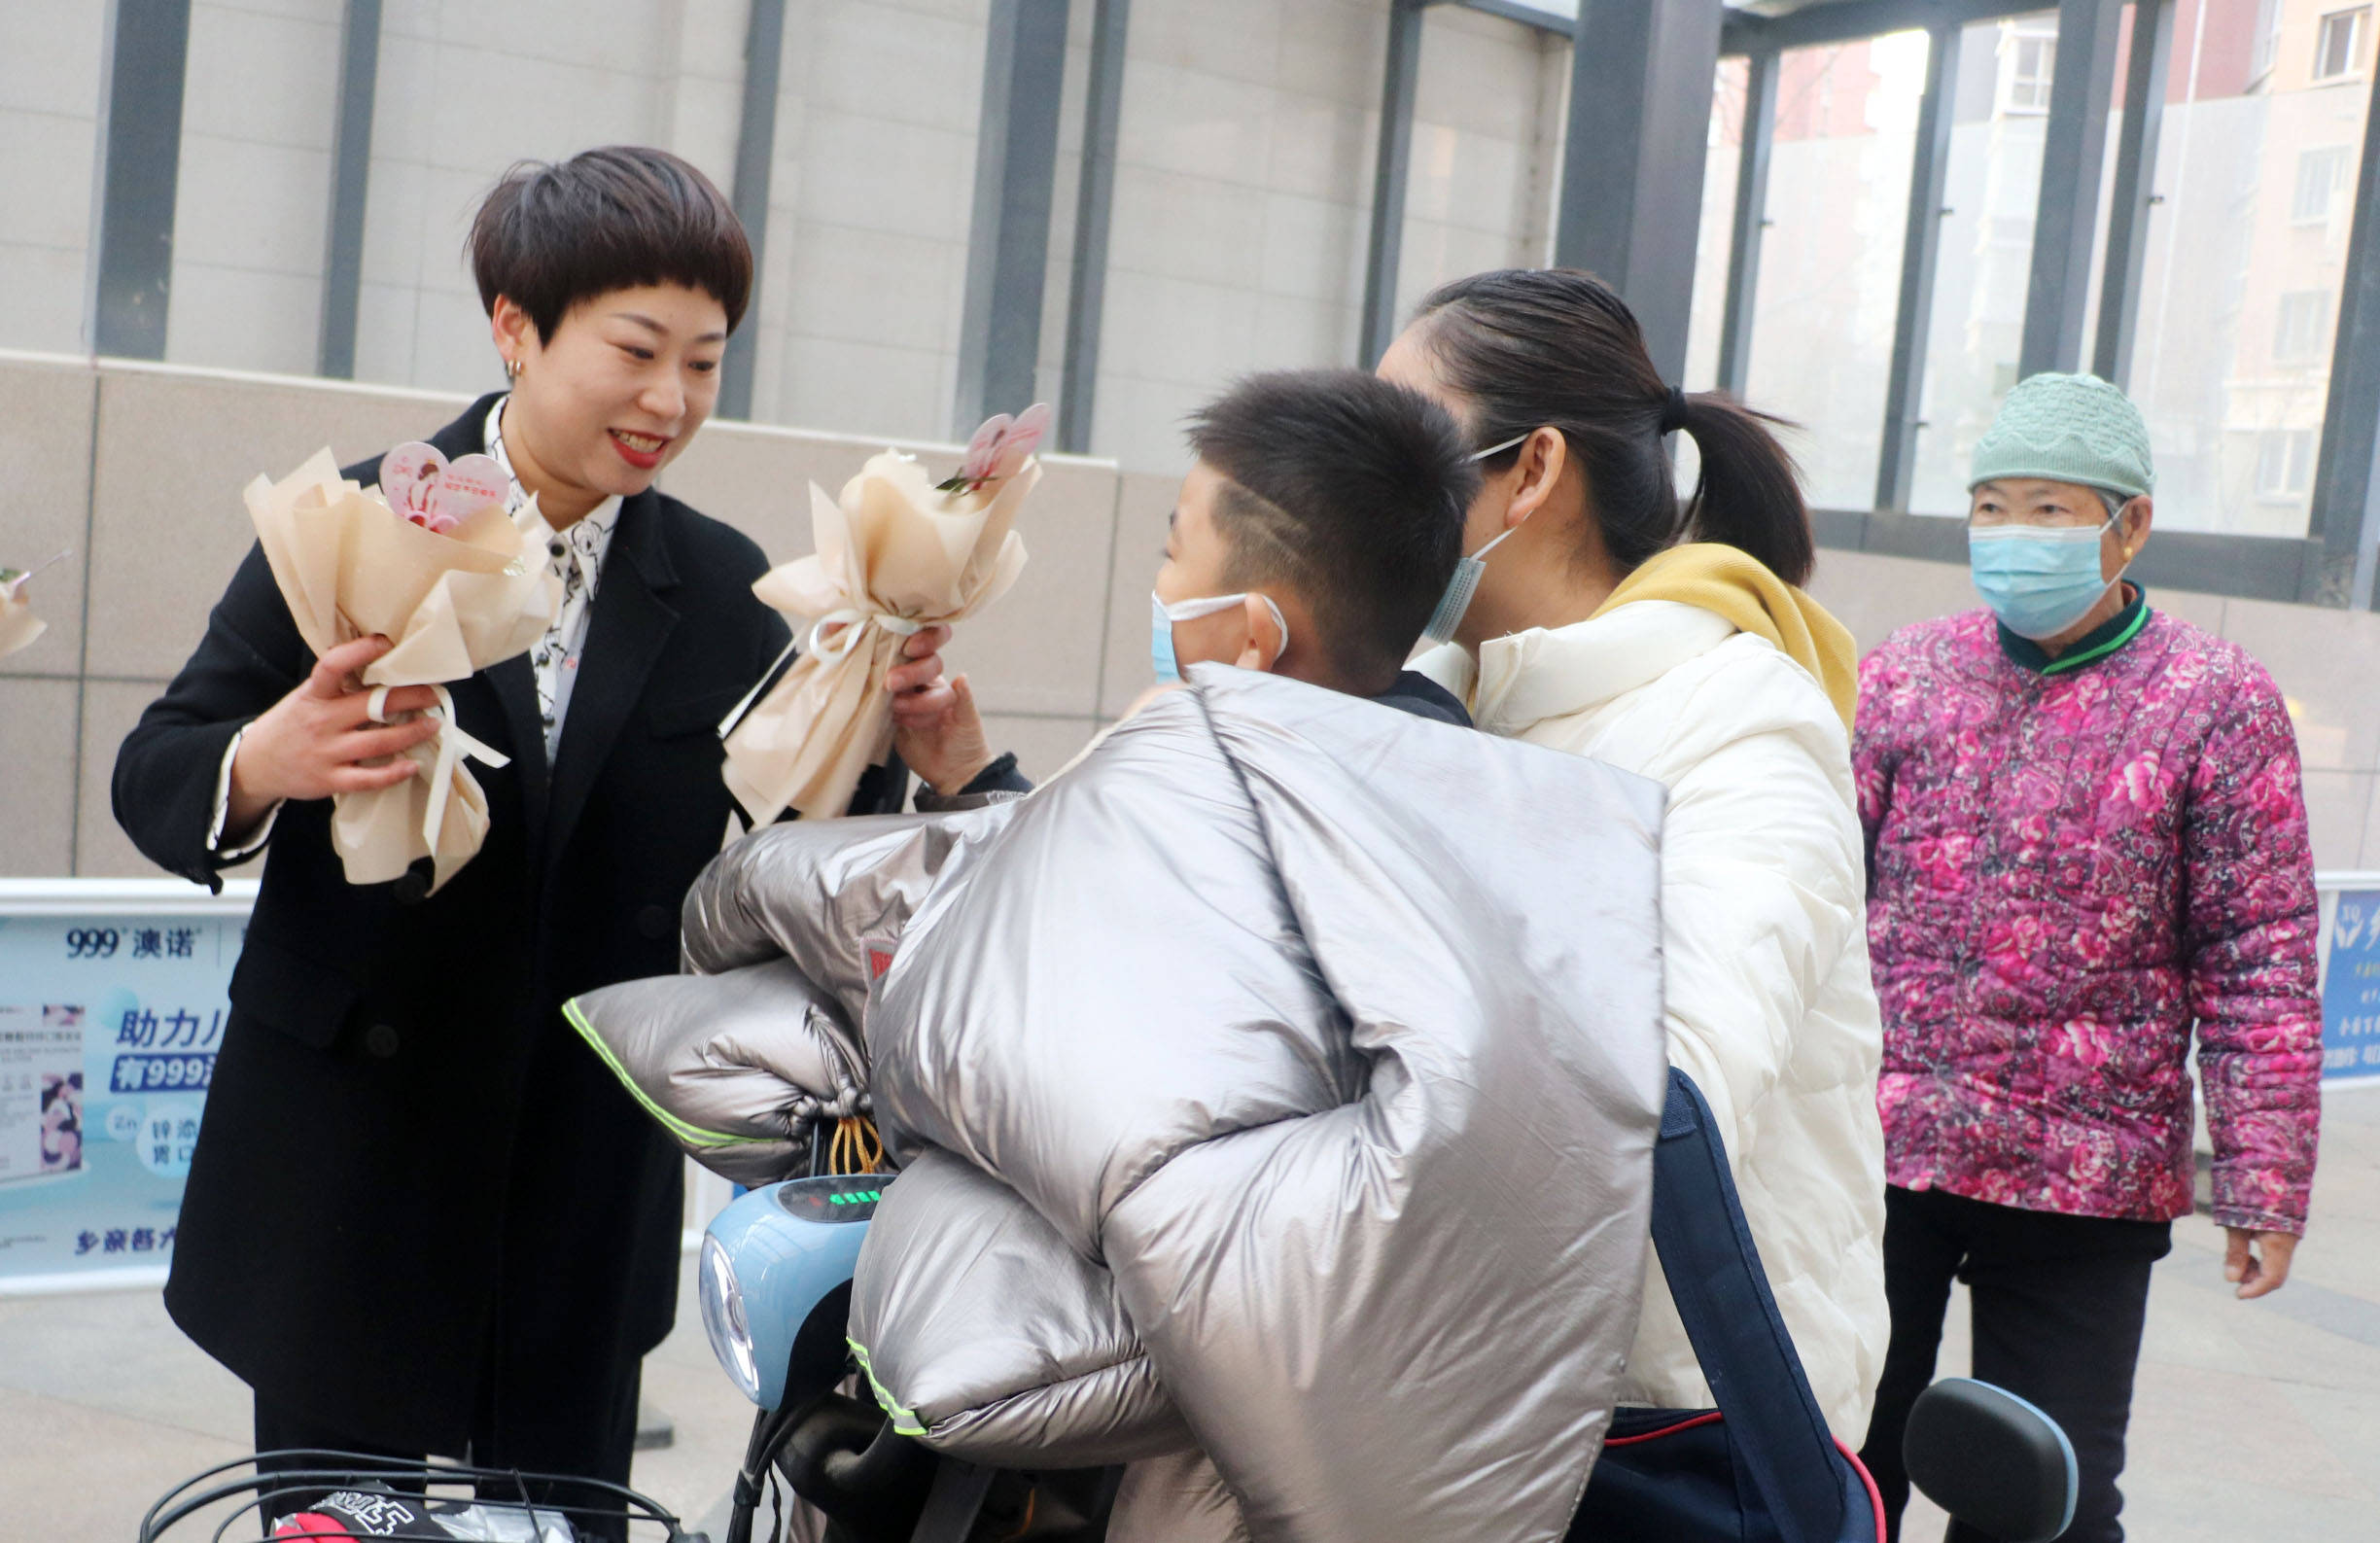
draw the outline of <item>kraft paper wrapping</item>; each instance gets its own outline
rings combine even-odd
[[[365,635],[385,634],[395,646],[363,673],[364,684],[376,687],[430,685],[439,689],[440,734],[407,752],[420,774],[389,789],[333,795],[332,839],[351,884],[397,880],[419,858],[434,859],[433,894],[479,851],[489,826],[485,795],[465,762],[503,766],[509,759],[469,736],[455,722],[444,685],[530,649],[543,634],[560,604],[560,587],[545,559],[552,534],[530,501],[516,519],[493,504],[465,519],[451,534],[438,535],[395,513],[378,492],[343,478],[327,447],[279,484],[260,475],[245,491],[245,499],[275,579],[302,638],[317,655]]]
[[[891,701],[881,684],[908,637],[927,625],[960,620],[980,611],[1008,590],[1027,560],[1024,540],[1011,528],[1018,507],[1039,478],[1039,463],[1030,460],[986,489],[962,495],[938,492],[915,460],[888,451],[871,458],[835,500],[811,484],[816,554],[773,569],[752,585],[758,599],[810,629],[800,655],[774,687],[726,734],[724,781],[755,824],[768,824],[790,806],[806,820],[844,815],[865,769],[889,756],[893,733]]]
[[[29,604],[13,593],[5,586],[0,586],[0,657],[10,654],[31,645],[46,629],[46,622],[33,614]]]

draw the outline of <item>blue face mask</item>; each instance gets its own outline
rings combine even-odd
[[[2013,525],[1969,531],[1972,579],[1977,590],[2011,632],[2037,641],[2052,637],[2079,622],[2105,595],[2111,582],[2101,573],[2102,537],[2117,521],[2098,527],[2053,529]]]
[[[1173,647],[1172,624],[1215,614],[1242,604],[1249,597],[1246,592],[1215,597],[1186,600],[1169,605],[1151,591],[1151,654],[1155,681],[1164,684],[1182,681]],[[1278,605],[1269,596],[1261,596],[1279,630],[1283,652],[1288,645],[1286,621]]]
[[[1459,558],[1439,602],[1423,630],[1424,639],[1440,646],[1451,641],[1467,611],[1485,573],[1485,555],[1520,529],[1517,523],[1482,545],[1477,551]],[[1530,435],[1522,434],[1475,453],[1467,459],[1477,463],[1525,441]]]

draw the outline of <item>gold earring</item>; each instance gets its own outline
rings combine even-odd
[[[504,363],[505,371],[508,379],[517,380],[523,374],[525,367],[519,359],[511,357],[507,357]]]

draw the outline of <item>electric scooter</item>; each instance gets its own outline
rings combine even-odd
[[[979,1538],[1042,1538],[1057,1543],[1100,1543],[1122,1469],[1011,1472],[940,1455],[897,1430],[877,1405],[845,1391],[858,1375],[846,1342],[854,1265],[876,1205],[895,1175],[873,1173],[794,1179],[749,1192],[721,1211],[706,1232],[698,1275],[705,1330],[723,1370],[758,1410],[736,1485],[726,1543],[752,1543],[755,1514],[772,1473],[828,1518],[830,1543],[966,1543]],[[2075,1457],[2066,1435],[2048,1415],[2003,1388],[1966,1379],[1943,1379],[1920,1396],[1908,1426],[1904,1456],[1913,1485],[1953,1517],[2004,1543],[2048,1543],[2070,1524],[2079,1489]],[[1863,1500],[1840,1503],[1815,1524],[1788,1514],[1796,1502],[1781,1494],[1768,1498],[1765,1536],[1818,1543],[1881,1536]],[[1657,1158],[1655,1238],[1674,1280],[1690,1244],[1660,1224],[1665,1178],[1674,1185],[1682,1166],[1669,1152],[1669,1118]],[[1591,1524],[1583,1512],[1574,1539],[1662,1536],[1613,1526],[1613,1507]],[[1759,1271],[1729,1181],[1712,1189],[1737,1224],[1745,1271]],[[1861,1497],[1866,1476],[1845,1454],[1839,1460],[1845,1492]],[[1689,1080],[1673,1072],[1672,1117],[1681,1093],[1706,1111]],[[1707,1371],[1714,1355],[1691,1320],[1688,1329]],[[1695,1136],[1725,1172],[1715,1132]],[[1776,1464],[1740,1463],[1745,1485]],[[1743,1283],[1773,1313],[1763,1278]],[[1745,1418],[1745,1432],[1778,1429]]]

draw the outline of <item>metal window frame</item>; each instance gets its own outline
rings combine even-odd
[[[2353,206],[2347,275],[2340,297],[2326,416],[2318,435],[2308,535],[2300,540],[2162,530],[2134,569],[2145,582],[2237,597],[2373,609],[2380,580],[2380,112],[2368,105]],[[2097,325],[2086,339],[2080,327],[2096,207],[2082,209],[2085,182],[2094,193],[2106,141],[2095,136],[2089,156],[2067,155],[2069,169],[2043,198],[2061,197],[2062,251],[2047,279],[2038,269],[2028,286],[2027,312],[2033,350],[2079,368],[2086,342],[2092,368],[2120,382],[2130,371],[2149,217],[2160,199],[2153,184],[2163,95],[2157,74],[2170,69],[2173,0],[2131,0],[2136,47],[2122,52],[2127,80]],[[1895,438],[1913,427],[1930,302],[1911,315],[1909,292],[1923,281],[1924,243],[1905,241],[1893,378],[1876,508],[1812,510],[1821,546],[1964,563],[1963,521],[1901,511],[1908,453],[1895,466]],[[1722,31],[1721,53],[1738,55],[1843,43],[1915,27],[1952,29],[2051,8],[2039,0],[1838,0],[1776,18],[1730,15]],[[2069,108],[2061,121],[2053,75],[2052,142],[2066,122],[2094,117],[2104,137],[2118,50],[2088,46],[2093,80],[2068,83]],[[2115,0],[2063,0],[2059,70],[2073,57],[2064,22],[2069,12],[2103,26]],[[1903,340],[1915,344],[1904,363]]]
[[[2143,579],[2222,594],[2373,609],[2380,571],[2380,115],[2368,102],[2306,538],[2279,539],[2167,531],[2142,557]],[[993,396],[1029,400],[1036,366],[1067,0],[994,0],[956,424],[962,434]],[[190,0],[113,0],[88,329],[95,353],[153,359],[164,356]],[[2042,192],[2057,250],[2028,284],[2026,368],[2079,363],[2092,218],[2116,63],[2112,18],[2124,0],[2060,0],[2062,101],[2053,76],[2052,149],[2063,125],[2080,125],[2089,154],[2068,143]],[[2092,364],[2119,379],[2128,369],[2161,102],[2154,74],[2169,62],[2172,0],[2131,0],[2136,28],[2166,59],[2132,51]],[[347,0],[340,122],[326,253],[322,368],[351,370],[377,26],[380,0]],[[1367,363],[1391,334],[1422,11],[1447,3],[1577,40],[1573,24],[1512,0],[1395,0],[1391,22],[1411,28],[1406,88],[1385,90],[1363,317]],[[1917,28],[1940,31],[2047,9],[2042,0],[1837,0],[1773,18],[1722,11],[1716,23],[1718,56],[1766,55]],[[1101,218],[1079,219],[1066,357],[1076,443],[1088,437],[1121,71],[1124,0],[1101,0],[1116,13],[1110,65],[1093,70],[1094,120],[1086,135],[1084,207]],[[1692,158],[1691,179],[1635,177],[1682,220],[1630,219],[1625,226],[1698,231],[1706,115],[1680,112],[1677,94],[1640,85],[1622,148],[1630,166]],[[1821,545],[1963,561],[1960,521],[1883,509],[1813,511]],[[1891,430],[1909,432],[1931,306],[1907,303],[1928,242],[1905,240]],[[1758,260],[1758,198],[1739,197],[1729,247],[1730,368],[1745,369]],[[754,110],[775,105],[749,68],[735,198],[758,245],[765,219],[765,142]],[[1678,0],[1622,8],[1590,2],[1586,27],[1647,27],[1646,12],[1702,25]],[[1620,264],[1657,268],[1661,289],[1691,285],[1694,252],[1682,263],[1628,250]],[[2069,18],[2088,22],[2088,80],[2074,81]],[[1582,144],[1578,83],[1594,84],[1590,61],[1576,61],[1567,150]],[[1662,353],[1683,353],[1683,323],[1659,315]],[[783,0],[756,0],[751,21],[756,35],[772,13],[782,39]],[[729,382],[742,354],[747,406],[751,349],[730,350]],[[1565,167],[1564,206],[1577,209],[1584,195]],[[1605,139],[1592,157],[1565,156],[1569,167],[1611,156]],[[1582,256],[1574,221],[1561,259]],[[1020,18],[1035,40],[1018,58]],[[1672,63],[1683,53],[1670,44],[1653,51]],[[2362,65],[2367,94],[2380,70]]]
[[[964,295],[951,434],[962,441],[989,414],[1021,410],[1035,399],[1067,38],[1068,0],[991,0]]]
[[[2368,100],[2344,275],[2339,296],[2324,422],[2318,449],[2308,530],[2312,549],[2302,598],[2361,610],[2374,609],[2375,567],[2380,567],[2380,99]]]
[[[1924,384],[1945,197],[1964,23],[1940,25],[1929,30],[1927,73],[1913,149],[1893,347],[1888,371],[1885,417],[1880,439],[1875,502],[1879,509],[1907,510],[1911,496],[1919,432],[1925,427],[1922,417]]]
[[[1095,0],[1079,178],[1059,404],[1058,444],[1064,452],[1088,454],[1094,430],[1108,250],[1130,22],[1130,0]]]
[[[1650,359],[1662,379],[1676,383],[1684,372],[1700,225],[1711,94],[1720,53],[1725,11],[1710,0],[1643,0],[1631,6],[1597,2],[1584,7],[1573,41],[1571,81],[1557,209],[1555,263],[1593,270],[1613,286],[1635,315]]]
[[[738,137],[729,201],[744,228],[752,257],[752,281],[742,322],[723,352],[716,415],[721,419],[750,420],[754,394],[760,305],[784,45],[785,0],[752,0],[747,20]]]
[[[2310,85],[2323,85],[2352,79],[2361,68],[2365,35],[2371,23],[2373,6],[2367,3],[2361,5],[2348,5],[2317,14],[2315,42],[2317,56],[2309,74]],[[2328,73],[2319,73],[2328,32],[2332,22],[2345,18],[2350,23],[2346,53],[2348,56],[2343,68]]]
[[[1728,16],[1722,29],[1721,53],[1728,56],[1765,50],[1784,51],[1858,41],[1901,31],[1956,27],[2051,9],[2055,0],[1837,0],[1774,18],[1736,14]]]
[[[342,19],[340,92],[337,100],[316,371],[327,378],[352,379],[355,373],[364,235],[368,193],[373,114],[375,107],[382,0],[346,0]]]
[[[1717,367],[1717,387],[1739,399],[1745,396],[1763,233],[1769,222],[1767,216],[1768,175],[1774,142],[1781,55],[1771,50],[1747,54],[1746,91]]]
[[[2123,6],[2120,0],[2060,0],[2056,57],[2050,87],[2050,107],[2045,139],[2018,367],[2019,378],[2046,371],[2075,371],[2082,368],[2083,328],[2115,77],[2115,55]]]
[[[2167,91],[2177,5],[2171,0],[2136,0],[2125,70],[2125,102],[2118,133],[2117,162],[2109,197],[2110,219],[2092,362],[2093,372],[2127,390],[2137,333],[2138,298],[2144,275],[2152,210],[2162,199],[2154,189],[2164,101]],[[2105,302],[2110,296],[2122,298],[2118,304]]]
[[[1358,363],[1364,369],[1376,367],[1397,332],[1396,302],[1407,199],[1414,117],[1426,11],[1436,0],[1393,0],[1389,17],[1367,250],[1365,288],[1362,302]]]
[[[98,203],[88,335],[95,354],[158,361],[165,358],[192,0],[117,0],[111,8],[107,43],[108,71],[99,132]]]

